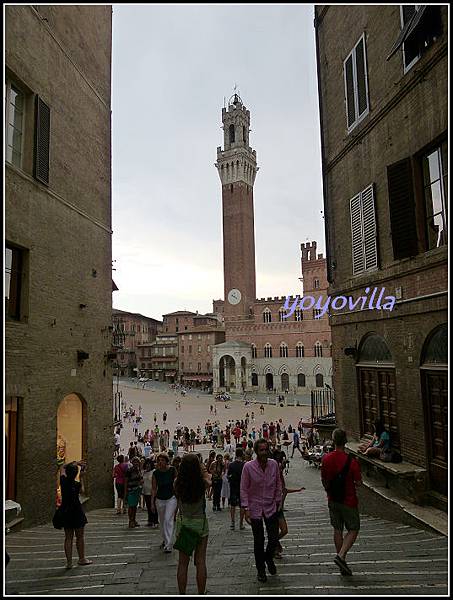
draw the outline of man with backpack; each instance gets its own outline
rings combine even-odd
[[[321,475],[322,483],[327,493],[331,524],[334,529],[334,541],[337,553],[334,559],[335,563],[339,568],[342,575],[352,575],[352,571],[346,562],[346,555],[356,540],[360,527],[360,521],[356,488],[361,482],[360,466],[357,460],[344,452],[347,440],[345,431],[336,428],[332,435],[335,450],[323,456],[321,467]],[[344,527],[346,527],[347,533],[343,538]]]

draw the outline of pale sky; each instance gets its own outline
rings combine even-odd
[[[224,146],[220,115],[224,100],[232,94],[235,83],[251,118],[250,145],[256,150],[259,169],[254,188],[257,297],[300,293],[300,242],[318,240],[318,252],[325,252],[316,63],[312,5],[113,5],[112,127],[113,143],[113,239],[114,279],[120,290],[113,294],[113,307],[160,319],[164,313],[185,309],[211,313],[213,299],[223,298],[223,258],[221,184],[215,166],[217,146]]]

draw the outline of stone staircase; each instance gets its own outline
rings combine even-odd
[[[318,488],[298,494],[289,494],[286,503],[289,534],[283,539],[284,557],[277,562],[278,575],[269,577],[266,584],[257,583],[253,554],[253,537],[250,529],[230,531],[227,510],[214,514],[208,502],[208,512],[210,532],[208,550],[208,594],[245,595],[265,594],[324,595],[328,594],[347,595],[444,595],[448,593],[447,580],[448,561],[446,537],[379,518],[362,516],[360,537],[346,558],[353,572],[353,577],[342,577],[333,562],[334,554],[332,530],[324,497]],[[146,527],[145,511],[138,511],[139,528],[128,530],[126,516],[116,516],[113,509],[102,509],[89,512],[86,530],[86,555],[94,561],[92,565],[66,571],[63,547],[64,532],[55,530],[50,524],[9,534],[5,539],[11,561],[6,570],[6,594],[63,595],[141,594],[152,595],[177,594],[176,575],[177,553],[166,555],[159,549],[160,531]],[[194,567],[191,562],[187,594],[196,594]]]

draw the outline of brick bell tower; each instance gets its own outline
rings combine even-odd
[[[224,134],[224,150],[217,148],[217,168],[222,186],[224,278],[225,321],[242,320],[251,317],[256,296],[253,190],[254,182],[258,168],[256,162],[256,151],[249,146],[250,111],[245,108],[238,94],[234,93],[228,103],[228,108],[222,108],[222,119]]]

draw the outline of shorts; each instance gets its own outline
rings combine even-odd
[[[328,502],[331,524],[334,529],[342,532],[345,526],[347,531],[359,531],[360,527],[360,519],[359,512],[357,507],[350,507],[341,503],[333,502]]]
[[[139,487],[128,491],[127,497],[127,501],[128,507],[132,507],[133,508],[138,506],[139,501],[141,493],[141,488]]]
[[[277,511],[276,515],[278,519],[282,519],[286,518],[284,516],[284,511],[285,510],[281,509]]]
[[[233,507],[241,507],[240,493],[238,493],[230,489],[229,505]]]
[[[115,483],[115,487],[119,498],[122,500],[124,500],[125,485],[122,483]]]

